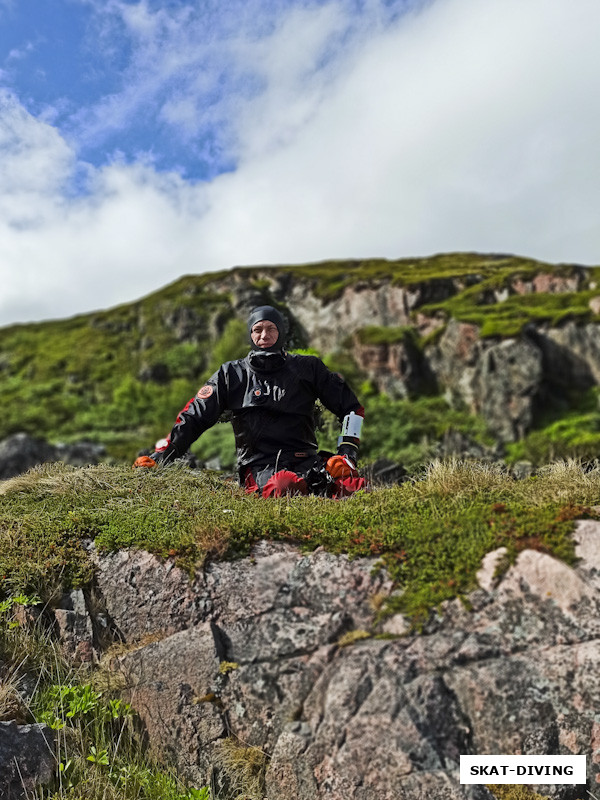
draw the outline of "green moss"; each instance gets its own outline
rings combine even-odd
[[[492,301],[490,292],[497,275],[493,280],[489,279],[475,286],[471,286],[447,300],[439,303],[426,305],[420,308],[421,313],[432,315],[442,315],[479,326],[481,338],[494,337],[506,338],[519,335],[527,324],[534,322],[557,326],[569,320],[574,320],[580,323],[596,320],[589,306],[589,300],[598,293],[588,290],[558,294],[540,293],[522,294],[512,294],[500,302]],[[515,277],[507,274],[504,280]]]
[[[417,337],[414,329],[406,326],[396,327],[367,326],[357,331],[357,336],[360,343],[367,345],[395,344],[408,340],[414,343]]]
[[[312,496],[266,501],[245,494],[238,486],[211,475],[174,467],[145,471],[103,466],[76,470],[57,465],[37,470],[3,484],[0,529],[0,572],[4,596],[24,592],[47,598],[61,585],[84,585],[92,573],[85,542],[93,538],[98,549],[143,548],[164,557],[172,557],[191,572],[215,553],[232,557],[248,553],[250,547],[261,538],[294,542],[307,549],[323,546],[330,552],[379,557],[402,592],[391,607],[419,619],[444,600],[466,594],[475,584],[475,574],[485,553],[504,545],[513,558],[524,546],[544,550],[570,563],[574,559],[573,519],[592,514],[588,506],[597,501],[600,484],[600,471],[583,474],[576,465],[556,474],[550,472],[532,481],[514,481],[507,474],[483,465],[437,464],[420,478],[398,487],[359,494],[342,503]]]

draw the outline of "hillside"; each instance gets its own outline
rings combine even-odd
[[[600,371],[596,356],[600,305],[600,268],[548,264],[512,256],[459,253],[417,259],[334,262],[296,266],[238,268],[226,272],[186,277],[137,302],[75,318],[0,328],[0,401],[5,412],[0,423],[0,438],[22,430],[54,442],[88,440],[105,444],[111,458],[127,461],[168,431],[178,410],[220,363],[248,351],[244,321],[250,307],[269,302],[285,310],[292,322],[290,347],[316,350],[330,366],[344,373],[367,407],[363,456],[368,462],[385,455],[414,467],[454,449],[541,463],[555,456],[595,457],[600,446],[600,424],[596,388]],[[218,456],[225,467],[232,464],[233,445],[228,426],[218,426],[203,437],[196,449],[202,459]],[[331,442],[335,429],[324,415],[322,445]]]
[[[420,479],[337,502],[311,496],[264,501],[213,475],[172,466],[149,472],[106,466],[79,468],[51,464],[1,483],[0,570],[2,581],[0,600],[0,791],[48,781],[47,800],[312,800],[421,800],[583,800],[587,786],[538,787],[541,794],[518,787],[478,787],[474,794],[457,782],[460,753],[587,753],[589,788],[597,784],[598,608],[600,471],[565,462],[543,469],[537,477],[518,482],[496,465],[434,462]]]

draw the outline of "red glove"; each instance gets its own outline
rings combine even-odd
[[[334,455],[328,459],[326,466],[327,471],[335,480],[349,478],[357,478],[359,475],[358,471],[355,465],[348,456]]]
[[[158,466],[157,462],[152,458],[148,456],[139,456],[132,465],[132,469],[139,468],[153,468]]]

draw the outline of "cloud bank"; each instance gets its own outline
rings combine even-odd
[[[238,6],[238,20],[214,17],[214,31],[204,30],[192,7],[181,4],[170,12],[149,2],[123,3],[113,0],[100,6],[95,19],[98,41],[118,41],[128,60],[122,86],[57,123],[57,115],[32,113],[15,93],[5,89],[0,98],[0,324],[69,315],[133,300],[184,274],[247,264],[299,263],[329,258],[384,256],[392,258],[459,250],[517,253],[556,262],[600,263],[599,209],[600,57],[595,34],[600,24],[600,5],[594,0],[431,0],[390,16],[383,2],[365,2],[361,17],[351,2],[309,3],[292,8],[274,3],[262,16],[256,3]],[[151,146],[141,145],[136,157],[121,155],[115,145],[105,163],[88,162],[81,156],[90,142],[115,142],[127,133],[128,119],[151,112],[183,154],[187,144],[207,165],[204,180],[190,177],[188,167],[161,169]]]

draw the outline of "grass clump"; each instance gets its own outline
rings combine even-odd
[[[414,329],[406,326],[402,327],[390,327],[368,326],[357,331],[357,337],[359,342],[364,345],[386,345],[400,343],[407,340],[414,344],[417,339],[416,333]]]
[[[497,800],[551,800],[547,796],[543,796],[535,792],[525,785],[498,784],[500,785],[488,785],[487,787],[492,793]]]
[[[575,551],[571,535],[576,518],[597,515],[592,507],[600,497],[600,469],[584,472],[578,462],[561,462],[524,481],[514,481],[502,467],[453,460],[433,462],[421,475],[400,486],[359,493],[343,503],[319,497],[299,497],[265,500],[244,494],[238,486],[202,472],[195,472],[175,466],[146,471],[104,466],[76,469],[58,465],[38,469],[0,485],[3,525],[21,544],[0,550],[0,572],[4,594],[34,592],[46,598],[49,586],[85,584],[90,575],[87,549],[92,539],[98,549],[140,548],[174,560],[192,574],[208,558],[234,558],[248,553],[252,545],[262,538],[296,543],[306,551],[322,546],[333,553],[377,557],[401,590],[395,608],[419,619],[443,601],[467,593],[475,584],[475,575],[486,552],[504,545],[512,559],[523,548],[536,548],[572,563]]]
[[[248,745],[233,737],[229,737],[220,741],[214,756],[214,768],[229,800],[263,800],[265,793],[265,776],[268,765],[268,756],[262,749]]]
[[[372,634],[364,630],[359,629],[348,631],[339,638],[337,643],[339,647],[347,647],[365,639],[371,638]]]

